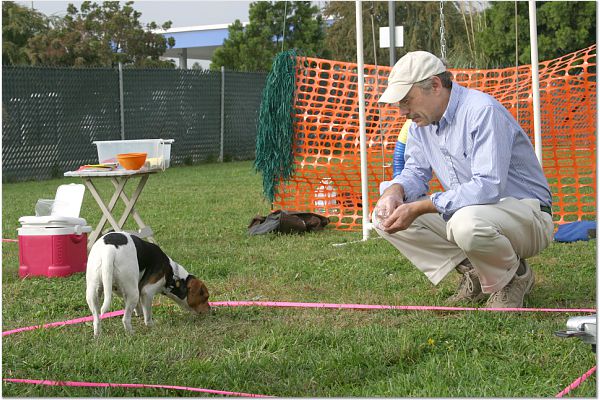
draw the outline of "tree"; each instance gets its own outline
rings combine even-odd
[[[395,24],[404,26],[404,46],[395,50],[398,58],[410,51],[425,50],[440,55],[441,51],[440,36],[440,2],[405,2],[395,1]],[[326,31],[326,47],[331,50],[333,60],[356,62],[356,46],[355,3],[344,1],[330,1],[323,12],[324,16],[332,18],[334,22]],[[373,1],[363,3],[363,50],[365,63],[375,64],[375,53],[378,65],[389,65],[389,49],[379,49],[379,27],[389,26],[389,8],[387,2]],[[457,57],[462,58],[463,53],[467,51],[465,35],[461,19],[457,8],[453,2],[445,2],[444,15],[445,36],[448,62]],[[373,43],[373,30],[375,34],[375,47]]]
[[[25,7],[20,6],[10,1],[2,2],[2,48],[3,64],[8,65],[27,64],[29,60],[26,51],[28,40],[37,34],[47,32],[50,28],[48,19],[43,14]]]
[[[590,46],[596,42],[596,10],[597,4],[593,1],[586,1],[584,2],[544,2],[538,9],[538,24],[541,25],[542,33],[538,40],[538,44],[542,49],[542,60],[555,58],[574,51]]]
[[[596,19],[596,5],[594,1],[562,2],[537,2],[537,13],[538,52],[540,60],[549,60],[589,46],[595,43]],[[514,2],[494,2],[486,12],[486,21],[487,27],[481,31],[479,44],[481,51],[485,56],[487,63],[496,66],[510,66],[515,64],[515,15]],[[531,53],[529,29],[529,18],[528,3],[519,1],[516,15],[518,35],[518,56],[519,64],[531,64]]]
[[[198,70],[203,71],[204,69],[200,63],[196,62],[195,61],[191,68],[193,70]]]
[[[67,8],[67,15],[61,19],[55,19],[53,29],[37,34],[28,40],[27,52],[31,64],[66,66],[110,66],[119,61],[141,67],[175,67],[172,61],[163,61],[159,58],[169,46],[173,46],[175,41],[171,38],[168,42],[161,34],[151,32],[159,27],[155,22],[142,26],[139,20],[141,14],[132,7],[133,1],[126,2],[122,8],[118,1],[106,1],[101,5],[84,0],[79,11],[72,3]],[[172,24],[168,20],[161,28],[168,29]]]
[[[241,71],[266,71],[270,70],[272,59],[277,53],[285,49],[296,48],[301,54],[309,56],[326,57],[327,53],[324,46],[324,23],[318,7],[311,5],[311,1],[275,2],[258,1],[250,5],[249,12],[250,23],[244,27],[238,19],[228,27],[229,36],[215,52],[210,66],[211,70],[218,70],[223,66],[229,69]]]

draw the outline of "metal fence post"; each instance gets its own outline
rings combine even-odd
[[[393,0],[391,0],[388,2],[389,26],[389,40],[390,48],[389,46],[390,52],[390,63],[389,65],[393,67],[395,65],[396,59],[395,47],[396,47],[395,39],[395,35],[396,30],[395,25],[395,4]]]
[[[224,154],[224,114],[225,80],[225,70],[224,66],[221,66],[221,99],[220,118],[221,116],[220,123],[220,149],[219,162],[223,162]]]
[[[119,89],[120,109],[121,131],[121,140],[125,140],[124,117],[124,105],[123,82],[123,73],[122,62],[119,62]]]

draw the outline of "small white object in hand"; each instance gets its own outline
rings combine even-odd
[[[383,221],[389,217],[389,213],[387,209],[378,209],[376,215],[377,218],[379,223],[381,224]]]

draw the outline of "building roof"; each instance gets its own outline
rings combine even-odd
[[[228,26],[231,24],[220,24],[216,25],[208,25],[184,27],[173,28],[166,30],[156,30],[153,32],[161,34],[167,38],[172,37],[175,39],[175,46],[165,51],[163,57],[171,57],[176,58],[181,56],[183,52],[182,49],[187,49],[187,58],[191,59],[210,60],[216,48],[220,47],[228,36]],[[249,24],[247,22],[242,22],[243,27]]]

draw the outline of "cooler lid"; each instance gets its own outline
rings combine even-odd
[[[57,190],[51,212],[52,216],[60,218],[70,217],[78,219],[85,190],[85,186],[82,184],[73,184],[68,184],[60,185]]]
[[[78,225],[82,226],[86,225],[86,220],[82,218],[59,216],[51,216],[26,216],[19,218],[19,223],[24,226],[24,225],[49,226],[73,226]]]

